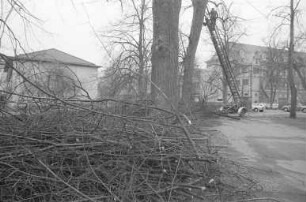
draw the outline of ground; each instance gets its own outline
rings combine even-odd
[[[223,156],[237,161],[249,167],[255,179],[263,186],[264,190],[263,196],[267,196],[280,199],[283,201],[306,202],[306,113],[298,113],[298,118],[293,120],[288,118],[290,113],[275,110],[268,110],[264,112],[250,113],[244,118],[240,120],[225,118],[221,118],[217,120],[213,120],[213,129],[218,130],[212,133],[213,142],[222,146],[228,146],[220,151]]]

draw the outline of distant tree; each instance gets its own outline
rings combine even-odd
[[[293,1],[295,0],[290,0],[289,5],[285,6],[281,6],[275,9],[271,12],[274,17],[281,19],[277,26],[272,32],[271,37],[275,38],[279,38],[279,40],[288,41],[287,46],[288,44],[288,64],[287,68],[288,78],[288,84],[290,89],[291,99],[291,103],[290,118],[296,118],[297,91],[294,78],[294,58],[295,46],[298,41],[298,35],[296,32],[302,33],[301,37],[305,31],[297,26],[296,25],[300,24],[299,19],[299,14],[302,12],[299,9],[302,0]],[[284,32],[284,27],[286,29]],[[286,33],[286,35],[283,34]]]
[[[217,94],[219,90],[222,90],[220,83],[221,82],[220,78],[222,77],[221,72],[215,69],[212,71],[205,71],[205,72],[202,79],[201,80],[201,87],[203,95],[203,102],[208,102],[206,101],[210,99],[209,98]]]
[[[237,54],[237,49],[235,49],[235,43],[239,41],[242,36],[246,35],[246,31],[242,28],[241,22],[244,20],[239,17],[233,14],[231,10],[233,5],[232,3],[228,5],[225,1],[221,1],[218,3],[214,3],[217,7],[218,15],[217,24],[217,28],[227,53],[228,53],[235,77],[240,76],[242,67],[238,60],[241,59],[239,54]],[[219,61],[216,54],[213,57],[210,65],[218,69],[220,73],[219,85],[222,85],[218,89],[222,91],[223,103],[227,104],[229,99],[228,96],[228,86],[227,81]]]
[[[274,48],[270,43],[268,49],[266,53],[266,60],[262,62],[262,65],[266,68],[263,68],[263,79],[260,84],[260,89],[263,94],[268,100],[268,101],[271,106],[271,108],[275,100],[277,92],[285,85],[283,84],[287,84],[286,78],[284,78],[284,77],[286,70],[286,65],[284,61],[285,50]]]
[[[109,67],[105,68],[104,75],[101,79],[100,77],[99,88],[99,95],[100,97],[104,97],[121,98],[120,96],[127,95],[129,95],[135,99],[136,99],[137,91],[135,84],[137,80],[138,75],[134,73],[134,66],[132,65],[124,65],[123,66],[121,57],[119,56],[118,58],[113,60]]]
[[[109,92],[114,95],[120,93],[120,91],[130,92],[132,85],[134,89],[133,93],[139,98],[143,99],[147,93],[148,79],[150,67],[150,60],[151,52],[150,48],[152,41],[152,37],[150,29],[148,28],[148,24],[152,22],[150,9],[149,5],[152,0],[132,0],[128,2],[125,2],[124,7],[126,12],[120,21],[112,26],[112,28],[105,33],[100,35],[104,41],[107,41],[105,47],[111,56],[113,61],[106,71],[108,79],[107,80],[116,85],[110,85],[111,88]],[[109,74],[113,75],[110,78]],[[117,80],[111,80],[112,78]]]
[[[305,57],[304,59],[300,56],[298,54],[294,61],[293,67],[295,71],[300,79],[302,85],[305,91],[306,91],[306,61]]]

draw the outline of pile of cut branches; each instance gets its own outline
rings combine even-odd
[[[226,201],[236,198],[243,199],[251,196],[250,185],[254,183],[246,178],[240,177],[239,192],[236,186],[223,183],[221,169],[217,162],[218,158],[209,152],[210,145],[205,134],[200,134],[196,128],[186,124],[185,118],[147,104],[121,102],[113,100],[107,100],[91,102],[67,101],[51,101],[42,99],[38,101],[46,110],[38,107],[32,111],[6,112],[3,109],[0,118],[0,201],[189,201],[196,198],[211,201]],[[249,186],[241,186],[242,181]]]

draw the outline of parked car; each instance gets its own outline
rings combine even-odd
[[[298,111],[302,111],[302,112],[306,113],[306,106],[305,105],[297,104],[296,110]],[[281,110],[288,112],[290,111],[291,107],[291,105],[285,105],[283,106],[282,106]]]
[[[263,103],[253,103],[252,106],[252,110],[256,112],[259,112],[257,111],[263,112],[265,109],[265,104]]]
[[[291,107],[291,105],[285,105],[281,107],[281,110],[286,111],[284,112],[289,112]]]

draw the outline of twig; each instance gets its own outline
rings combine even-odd
[[[74,187],[64,181],[57,175],[46,165],[39,159],[37,157],[36,159],[42,166],[46,168],[48,172],[49,172],[58,180],[74,191],[83,197],[92,202],[97,202],[91,198]]]

